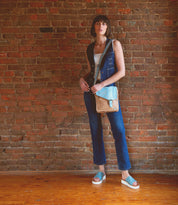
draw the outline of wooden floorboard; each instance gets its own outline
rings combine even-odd
[[[122,204],[127,205],[133,204],[138,205],[142,204],[145,205],[149,204],[154,205],[178,205],[178,176],[173,175],[145,174],[132,174],[140,183],[140,190],[133,190],[124,186],[120,182],[121,177],[120,174],[108,174],[107,177],[106,182],[100,185],[93,185],[91,182],[93,175],[89,174],[61,173],[35,173],[31,172],[25,173],[26,172],[18,174],[0,174],[0,205],[64,205],[68,204],[75,205],[122,205]]]

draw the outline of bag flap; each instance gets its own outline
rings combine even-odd
[[[110,100],[114,100],[117,99],[118,94],[117,87],[115,86],[108,86],[110,87],[105,87],[100,90],[96,92],[96,95],[100,97],[110,101]]]

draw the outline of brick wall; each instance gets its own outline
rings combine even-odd
[[[111,19],[113,38],[119,39],[123,45],[126,65],[126,77],[120,81],[120,101],[124,119],[129,150],[133,171],[156,172],[173,172],[177,171],[176,164],[177,110],[177,100],[176,71],[178,52],[176,52],[177,46],[176,16],[177,0],[110,0],[106,1],[96,0],[0,0],[0,154],[0,170],[91,170],[95,169],[92,162],[92,149],[88,119],[81,91],[78,82],[80,76],[86,72],[87,67],[85,57],[86,46],[92,41],[90,34],[90,28],[93,17],[98,14],[106,14]],[[113,139],[107,117],[103,115],[104,134],[105,146],[107,154],[107,169],[113,171],[117,170],[117,164]]]

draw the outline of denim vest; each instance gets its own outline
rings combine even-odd
[[[101,82],[107,79],[117,72],[117,69],[115,61],[115,55],[111,42],[111,44],[107,52],[104,56],[102,60],[100,68],[101,74]],[[90,86],[92,86],[94,82],[94,73],[95,68],[94,55],[94,46],[95,42],[89,45],[87,49],[87,56],[90,64],[91,70],[90,75],[88,76],[90,79]],[[109,42],[109,39],[107,39],[106,44]],[[114,85],[114,84],[115,83],[111,84],[108,86]]]

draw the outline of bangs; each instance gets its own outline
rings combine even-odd
[[[107,24],[109,23],[109,19],[105,16],[103,15],[99,15],[98,17],[97,15],[93,22],[95,24],[97,22],[103,22]]]

